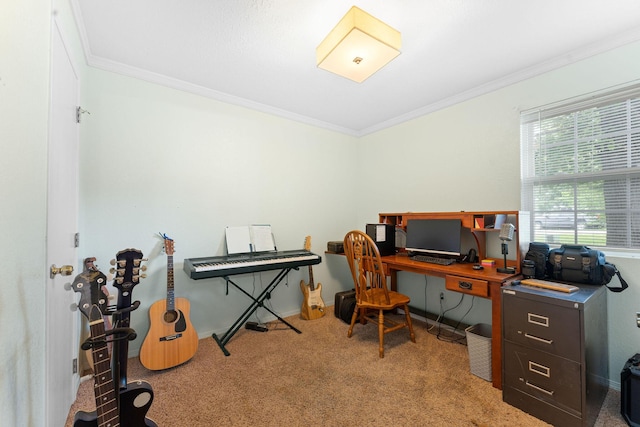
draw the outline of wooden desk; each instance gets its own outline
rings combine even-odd
[[[490,299],[492,303],[492,372],[493,386],[502,389],[502,346],[501,315],[501,293],[500,288],[508,282],[519,276],[519,273],[513,274],[498,273],[495,267],[486,267],[482,270],[473,270],[472,264],[466,263],[460,264],[456,263],[446,266],[416,261],[411,260],[405,253],[382,257],[391,278],[391,290],[397,290],[397,271],[403,271],[445,278],[445,289]]]

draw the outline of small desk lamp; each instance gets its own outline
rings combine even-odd
[[[508,241],[512,241],[514,233],[515,228],[513,224],[508,223],[504,223],[501,228],[499,237],[502,241],[501,247],[502,253],[504,256],[504,268],[499,268],[496,270],[500,273],[507,273],[512,274],[516,272],[516,269],[512,267],[507,267]]]

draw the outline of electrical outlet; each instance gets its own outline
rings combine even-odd
[[[78,360],[79,359],[75,358],[72,361],[72,372],[73,374],[77,374],[78,372]]]
[[[442,292],[440,292],[440,300],[444,300],[444,293]]]

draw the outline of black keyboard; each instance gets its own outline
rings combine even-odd
[[[321,261],[321,257],[308,251],[302,250],[294,250],[290,251],[283,251],[260,255],[260,254],[241,256],[220,256],[184,259],[184,270],[191,279],[200,279],[257,272],[277,269],[292,268],[296,268],[303,266],[319,264]]]
[[[417,261],[442,265],[450,265],[454,263],[455,259],[434,257],[425,255],[415,255],[411,257],[411,259]]]

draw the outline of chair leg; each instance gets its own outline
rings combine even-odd
[[[379,354],[380,358],[384,358],[384,310],[379,310],[378,326],[379,336]]]
[[[406,319],[406,321],[410,334],[411,341],[415,343],[416,342],[415,335],[412,324],[412,321],[408,305],[404,305],[403,310],[404,308]]]
[[[356,320],[357,319],[359,310],[360,310],[358,306],[356,306],[352,315],[352,317],[349,329],[348,330],[348,335],[346,335],[350,338],[352,335],[353,330]]]

